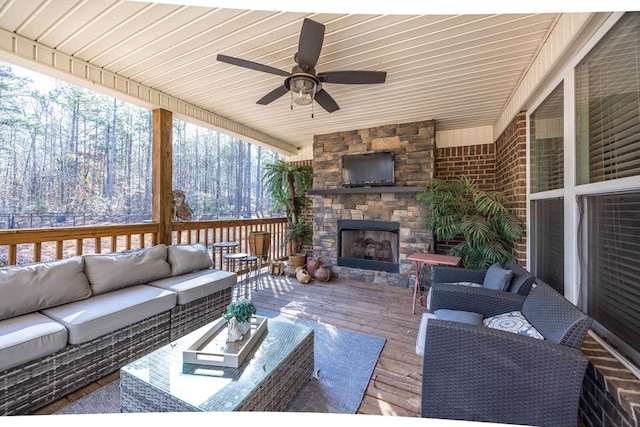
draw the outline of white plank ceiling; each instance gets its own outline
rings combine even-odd
[[[257,11],[118,0],[0,0],[0,28],[19,35],[237,122],[298,147],[311,146],[314,135],[396,123],[435,119],[439,131],[493,125],[558,18],[559,14],[431,15],[379,15]],[[217,61],[216,54],[223,54],[256,62],[290,72],[293,66],[302,20],[306,17],[325,24],[326,32],[316,71],[357,70],[387,71],[387,78],[384,84],[363,85],[323,84],[341,109],[329,114],[318,105],[291,107],[291,98],[287,94],[267,106],[255,104],[261,97],[282,84],[284,77],[251,70]]]

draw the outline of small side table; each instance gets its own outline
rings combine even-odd
[[[421,264],[456,266],[460,263],[461,257],[418,252],[412,254],[407,257],[407,260],[415,262],[416,277],[414,286],[413,303],[413,308],[412,313],[415,314],[416,304],[417,299],[420,292],[420,284],[419,273]],[[419,299],[423,299],[421,295]]]
[[[213,257],[214,263],[222,269],[223,256],[229,254],[236,252],[237,248],[240,244],[236,241],[224,241],[220,242],[213,243]]]
[[[239,272],[237,271],[241,269],[243,261],[244,262],[249,254],[244,253],[231,253],[223,255],[223,258],[226,262],[226,271]]]

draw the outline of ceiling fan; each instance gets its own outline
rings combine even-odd
[[[315,69],[323,44],[325,29],[324,25],[305,17],[303,22],[298,45],[298,50],[294,57],[296,64],[290,72],[254,62],[220,54],[217,55],[217,60],[242,67],[285,77],[283,84],[270,92],[257,101],[257,104],[266,105],[276,100],[291,91],[293,102],[299,105],[308,105],[315,101],[329,113],[336,111],[340,108],[336,102],[322,86],[323,83],[349,84],[371,84],[384,83],[386,79],[386,72],[380,71],[332,71],[316,73]]]

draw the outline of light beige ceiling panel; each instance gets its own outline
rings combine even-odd
[[[23,28],[29,21],[29,17],[41,7],[41,0],[25,0],[21,1],[11,0],[5,0],[0,8],[0,26],[14,33],[19,28]]]
[[[130,57],[139,53],[144,49],[148,49],[151,44],[158,43],[158,38],[161,38],[160,34],[165,34],[169,25],[174,26],[186,25],[203,14],[203,10],[198,8],[190,8],[182,6],[164,5],[147,5],[147,7],[128,17],[123,17],[120,23],[114,26],[112,30],[104,31],[97,37],[76,52],[76,56],[82,56],[85,60],[102,67],[106,67],[112,65],[114,61],[121,59],[123,54]]]
[[[176,34],[188,26],[192,26],[221,11],[217,9],[208,9],[189,7],[176,8],[161,16],[148,25],[142,26],[130,34],[120,42],[111,46],[99,55],[92,58],[98,65],[116,70],[121,73],[126,71],[126,67],[165,49],[169,45],[176,43]],[[208,24],[203,24],[205,29]]]
[[[97,27],[105,28],[105,24],[101,24],[101,20],[106,18],[110,12],[119,7],[123,7],[123,3],[127,2],[113,0],[97,1],[90,0],[86,1],[81,0],[76,3],[66,11],[64,15],[55,20],[51,19],[49,25],[42,29],[42,31],[36,40],[48,46],[62,51],[70,55],[79,47],[88,40],[90,40],[99,35]],[[132,5],[132,10],[137,10],[144,7],[144,4]]]
[[[214,33],[221,34],[235,31],[243,25],[245,14],[240,11],[219,10],[209,14],[203,19],[199,19],[194,22],[176,29],[172,31],[170,37],[164,38],[157,43],[151,43],[136,59],[130,57],[127,64],[117,64],[118,72],[138,80],[144,81],[158,72],[163,71],[178,59],[194,51],[199,51],[210,44]],[[262,19],[273,15],[273,12],[260,12]]]

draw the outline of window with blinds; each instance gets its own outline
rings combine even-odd
[[[564,142],[564,107],[563,86],[562,82],[541,104],[530,116],[530,181],[531,193],[539,192],[563,188],[564,182],[564,152],[563,148]]]
[[[626,13],[616,25],[578,65],[575,70],[576,110],[576,180],[577,184],[593,183],[640,175],[640,72],[640,13]]]
[[[640,192],[623,194],[592,196],[586,197],[587,217],[587,229],[586,256],[587,302],[586,311],[600,324],[619,339],[622,345],[631,347],[631,356],[636,362],[640,361]]]
[[[534,275],[550,285],[560,293],[564,295],[564,199],[559,198],[532,200],[531,205],[532,228],[531,235],[533,253],[531,271]]]

